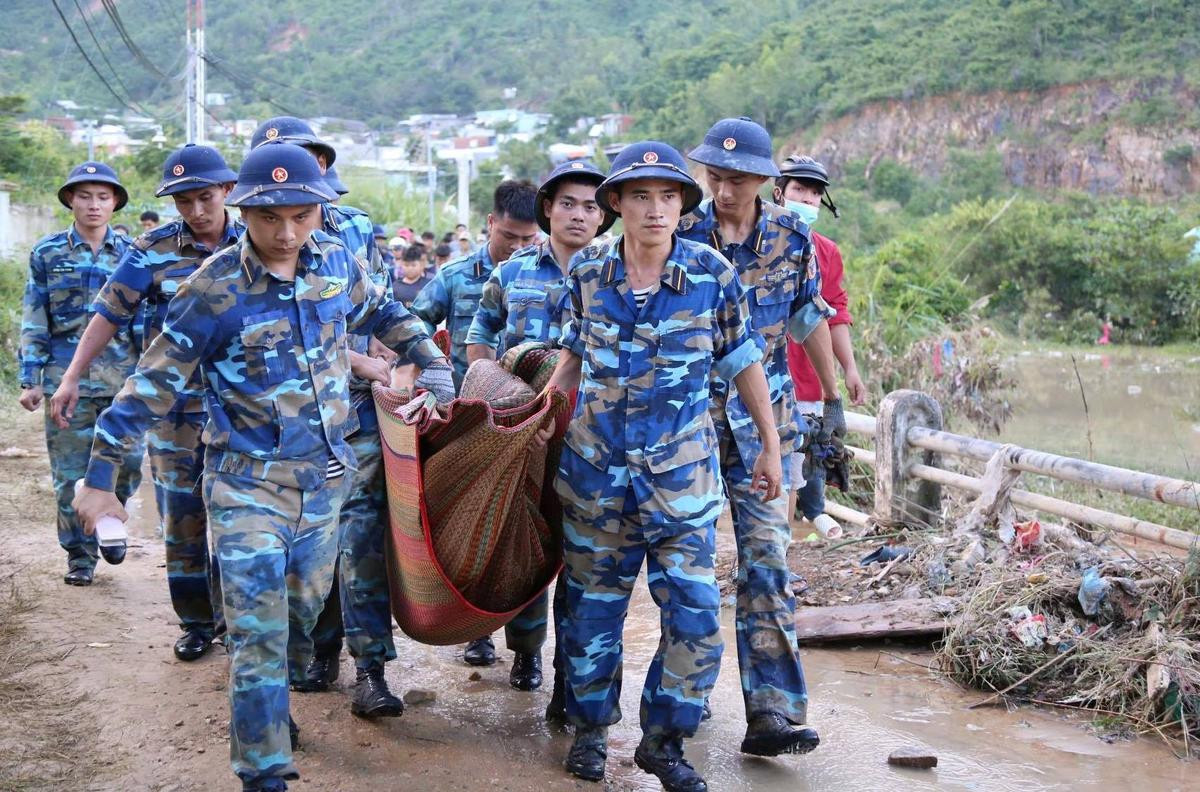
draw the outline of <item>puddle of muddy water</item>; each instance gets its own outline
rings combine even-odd
[[[965,709],[982,694],[964,692],[911,664],[929,662],[927,653],[914,653],[909,663],[880,653],[878,649],[816,649],[804,652],[811,698],[810,721],[820,730],[823,745],[807,756],[767,760],[741,755],[738,749],[746,725],[738,677],[731,611],[724,612],[726,655],[712,704],[715,715],[689,744],[688,755],[706,775],[711,789],[738,792],[805,792],[809,790],[990,790],[1007,791],[1090,789],[1184,790],[1194,766],[1174,759],[1165,746],[1145,739],[1107,745],[1076,722],[1032,709]],[[481,762],[493,751],[522,753],[526,762],[546,771],[560,766],[570,741],[567,733],[547,728],[541,717],[549,691],[521,695],[507,687],[507,664],[484,670],[479,682],[444,685],[448,679],[464,680],[469,672],[451,648],[423,647],[401,640],[396,675],[405,687],[435,686],[439,694],[435,705],[454,727],[480,734]],[[625,687],[621,699],[625,719],[611,730],[608,781],[613,790],[658,790],[657,781],[632,766],[631,757],[640,735],[637,715],[642,678],[658,639],[658,613],[645,591],[642,579],[626,627]],[[892,768],[885,762],[889,752],[903,746],[926,747],[939,757],[938,768],[926,771]],[[496,635],[499,654],[507,659],[501,634]],[[579,788],[564,774],[561,789]]]
[[[1200,479],[1200,357],[1172,356],[1146,349],[1113,348],[1109,351],[1099,347],[1094,351],[1023,350],[1009,361],[1019,382],[1012,399],[1015,413],[1001,433],[1001,440],[1031,448],[1082,458],[1134,469],[1195,480]],[[1090,425],[1091,451],[1088,441]]]

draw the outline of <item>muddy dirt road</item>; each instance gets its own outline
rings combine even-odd
[[[156,537],[151,491],[143,487],[127,560],[121,567],[100,566],[92,588],[63,586],[64,557],[54,538],[52,498],[39,416],[13,414],[0,415],[0,448],[24,447],[29,457],[0,457],[0,594],[12,608],[14,585],[28,609],[0,627],[0,789],[237,790],[228,762],[226,658],[216,650],[195,664],[178,663],[170,650],[177,633],[167,598],[161,540]],[[688,751],[715,790],[885,790],[894,789],[1035,790],[1097,789],[1180,790],[1194,787],[1196,768],[1149,739],[1102,741],[1083,723],[1036,710],[964,709],[980,695],[964,693],[921,669],[928,654],[908,650],[899,658],[875,649],[807,651],[812,719],[824,741],[814,754],[781,760],[752,759],[736,752],[744,727],[729,613],[725,614],[728,652],[713,702],[715,714]],[[571,741],[567,732],[546,727],[541,717],[549,692],[519,693],[507,687],[508,657],[473,682],[455,647],[425,647],[398,636],[399,659],[386,672],[394,690],[432,690],[435,700],[410,707],[402,718],[366,723],[348,714],[350,663],[345,659],[336,691],[294,696],[292,705],[305,747],[296,759],[303,776],[292,788],[317,791],[388,790],[597,790],[605,788],[569,779],[559,765]],[[634,602],[627,633],[625,720],[612,731],[607,790],[653,790],[659,786],[632,765],[641,678],[656,641],[657,616],[644,592]],[[941,760],[934,771],[903,771],[886,766],[887,753],[904,745],[929,747]]]

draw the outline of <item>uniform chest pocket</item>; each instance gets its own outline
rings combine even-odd
[[[244,353],[248,380],[269,385],[281,383],[298,373],[298,366],[295,356],[292,323],[284,316],[267,316],[245,317],[240,337]]]
[[[546,334],[545,321],[547,302],[547,295],[543,290],[535,287],[514,288],[510,293],[508,301],[508,328],[511,335],[523,337],[527,340],[532,340],[530,331],[536,329],[537,340],[544,340]]]
[[[452,316],[452,340],[459,344],[463,343],[480,303],[480,295],[454,300]]]
[[[656,389],[666,392],[684,389],[701,389],[707,391],[714,349],[711,327],[707,322],[674,330],[660,335],[657,354],[654,359]]]
[[[318,320],[322,325],[323,335],[328,335],[327,331],[332,331],[332,335],[339,340],[346,334],[349,300],[342,295],[324,300],[315,303],[315,310]]]
[[[178,292],[183,283],[196,269],[192,267],[178,268],[165,271],[159,284],[159,290],[168,301]]]
[[[86,283],[81,269],[69,263],[67,264],[53,264],[48,268],[46,277],[50,313],[61,318],[75,315],[87,308],[87,294]]]
[[[780,278],[772,282],[765,282],[758,284],[752,293],[756,306],[789,305],[796,298],[798,273],[789,273],[786,277]]]

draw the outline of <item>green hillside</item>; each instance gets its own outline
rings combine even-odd
[[[563,116],[618,110],[634,115],[642,131],[677,142],[692,141],[716,116],[749,113],[779,131],[791,131],[878,99],[922,97],[956,90],[1033,89],[1082,80],[1132,78],[1200,83],[1200,4],[1186,0],[824,0],[671,0],[650,4],[624,0],[513,0],[503,4],[442,0],[391,4],[365,0],[279,0],[270,4],[209,0],[210,90],[232,93],[236,111],[261,114],[285,108],[303,115],[338,115],[382,125],[411,112],[464,111],[501,103],[504,88],[517,87],[517,102]],[[178,75],[183,64],[183,0],[110,3],[144,62],[135,57],[101,3],[57,0],[85,50],[124,100],[179,121],[182,84],[163,75]],[[116,102],[83,61],[50,1],[9,0],[0,34],[0,80],[32,96],[34,113],[59,97],[114,107]]]

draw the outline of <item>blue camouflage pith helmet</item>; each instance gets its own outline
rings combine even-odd
[[[548,235],[551,231],[549,219],[544,209],[544,201],[552,198],[558,183],[566,179],[588,183],[598,186],[605,180],[605,175],[592,162],[573,160],[559,164],[542,183],[539,188],[535,200],[535,215],[539,228]],[[600,208],[605,215],[597,231],[597,235],[604,234],[615,222],[617,217],[606,204],[601,204]]]
[[[839,217],[839,211],[833,202],[828,190],[830,183],[828,172],[823,164],[809,156],[795,154],[787,156],[779,168],[781,177],[813,182],[821,185],[822,189],[821,203],[829,209],[835,218]]]
[[[239,172],[236,185],[226,200],[227,205],[239,207],[270,206],[296,206],[323,203],[336,199],[336,194],[323,179],[317,162],[310,152],[299,146],[287,143],[260,146],[247,156]]]
[[[349,189],[340,179],[335,168],[331,166],[326,169],[324,179],[329,186],[340,196],[345,195],[349,193]]]
[[[689,159],[702,164],[733,171],[776,178],[780,173],[773,160],[772,142],[769,134],[763,127],[747,117],[723,119],[714,124],[705,135],[703,143],[688,154]]]
[[[73,186],[84,183],[103,183],[113,187],[116,199],[114,211],[118,211],[125,206],[128,200],[128,192],[120,182],[114,169],[103,163],[96,161],[86,161],[72,169],[67,179],[57,192],[57,196],[61,204],[66,208],[71,209],[69,194]]]
[[[387,233],[383,226],[379,224],[373,224],[372,236],[377,239],[387,239]]]
[[[270,142],[286,142],[314,149],[325,155],[327,168],[333,165],[337,154],[334,148],[320,139],[309,124],[303,120],[292,116],[280,116],[263,121],[252,135],[250,146],[252,150]]]
[[[236,182],[237,175],[228,165],[218,150],[212,147],[188,143],[170,154],[164,163],[162,180],[155,193],[155,197],[163,197],[203,187]]]
[[[596,200],[602,207],[611,208],[609,195],[613,186],[628,181],[648,179],[658,179],[678,182],[683,185],[683,204],[680,215],[688,214],[701,202],[703,195],[701,188],[688,171],[686,162],[681,154],[669,144],[657,141],[642,141],[627,146],[614,159],[608,176],[597,189]]]

